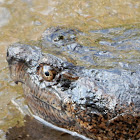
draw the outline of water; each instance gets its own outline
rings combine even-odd
[[[74,28],[78,29],[86,34],[86,36],[82,36],[79,40],[80,43],[86,46],[96,46],[96,50],[106,50],[112,46],[111,52],[116,51],[116,46],[119,51],[119,54],[125,61],[119,63],[121,66],[126,64],[126,59],[130,64],[134,57],[139,65],[139,52],[140,48],[138,38],[136,43],[134,42],[137,49],[133,48],[129,49],[129,54],[124,48],[121,41],[124,36],[124,40],[131,39],[133,35],[133,37],[137,37],[139,34],[138,30],[140,29],[140,0],[93,0],[82,0],[78,1],[72,0],[52,0],[54,1],[46,0],[0,0],[0,65],[0,129],[0,139],[5,139],[5,132],[11,127],[17,126],[22,127],[24,122],[24,116],[16,107],[11,101],[14,98],[20,96],[21,100],[25,100],[22,96],[23,93],[20,85],[15,85],[12,81],[9,76],[9,71],[7,65],[6,58],[5,60],[6,54],[7,46],[15,42],[27,42],[31,40],[36,40],[40,37],[42,33],[47,27],[54,26],[62,26],[70,28]],[[55,132],[51,138],[55,139],[59,133]],[[98,63],[105,63],[100,59],[96,59]],[[106,64],[110,65],[110,61],[106,60]],[[112,28],[115,30],[107,30]],[[72,137],[69,139],[77,139]],[[96,57],[98,58],[98,54],[97,52]],[[137,34],[132,35],[133,32]],[[131,44],[133,41],[128,42]],[[129,32],[123,32],[127,30]],[[136,31],[133,30],[136,28]],[[114,42],[114,44],[110,43]]]

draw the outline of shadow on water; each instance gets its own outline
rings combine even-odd
[[[31,117],[27,116],[25,116],[25,121],[24,126],[15,126],[9,129],[7,133],[6,132],[6,136],[7,140],[82,140],[82,138],[79,138],[75,136],[73,136],[67,133],[58,131],[52,128],[48,127]]]

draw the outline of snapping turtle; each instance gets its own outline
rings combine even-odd
[[[140,138],[140,73],[139,69],[134,70],[119,68],[101,69],[97,68],[92,56],[96,54],[101,54],[98,52],[91,51],[89,47],[83,46],[78,43],[76,35],[80,33],[80,31],[53,27],[46,30],[43,34],[41,40],[41,48],[39,47],[16,43],[8,47],[7,54],[7,59],[9,66],[11,77],[16,83],[20,82],[22,83],[24,92],[29,106],[33,112],[35,114],[57,126],[66,128],[70,130],[75,131],[93,139],[136,139]],[[88,68],[85,66],[79,66],[67,61],[68,57],[73,58],[77,63],[82,60],[89,64],[95,64],[95,68]],[[63,54],[69,56],[65,58],[60,55]],[[87,54],[81,59],[81,54]]]

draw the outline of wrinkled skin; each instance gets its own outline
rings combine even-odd
[[[75,131],[93,139],[100,139],[98,138],[107,139],[130,139],[128,138],[136,139],[140,138],[140,74],[139,70],[135,71],[121,69],[117,68],[107,69],[89,69],[85,67],[76,66],[69,62],[63,57],[59,58],[51,54],[42,52],[45,47],[47,48],[45,52],[51,48],[56,48],[56,51],[61,50],[68,51],[77,55],[81,49],[83,50],[86,48],[76,42],[76,35],[80,31],[62,29],[60,28],[49,28],[43,33],[41,41],[42,41],[42,50],[39,47],[16,43],[10,46],[7,51],[7,59],[9,66],[11,77],[16,83],[21,82],[23,85],[24,92],[29,106],[35,115],[37,115],[46,120],[58,126],[66,128],[70,130]],[[44,76],[44,69],[53,71],[53,76],[51,80],[47,80]]]

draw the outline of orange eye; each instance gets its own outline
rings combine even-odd
[[[45,78],[43,79],[50,82],[51,81],[55,78],[56,73],[50,66],[44,65],[42,68],[41,75],[42,73],[42,77]]]

